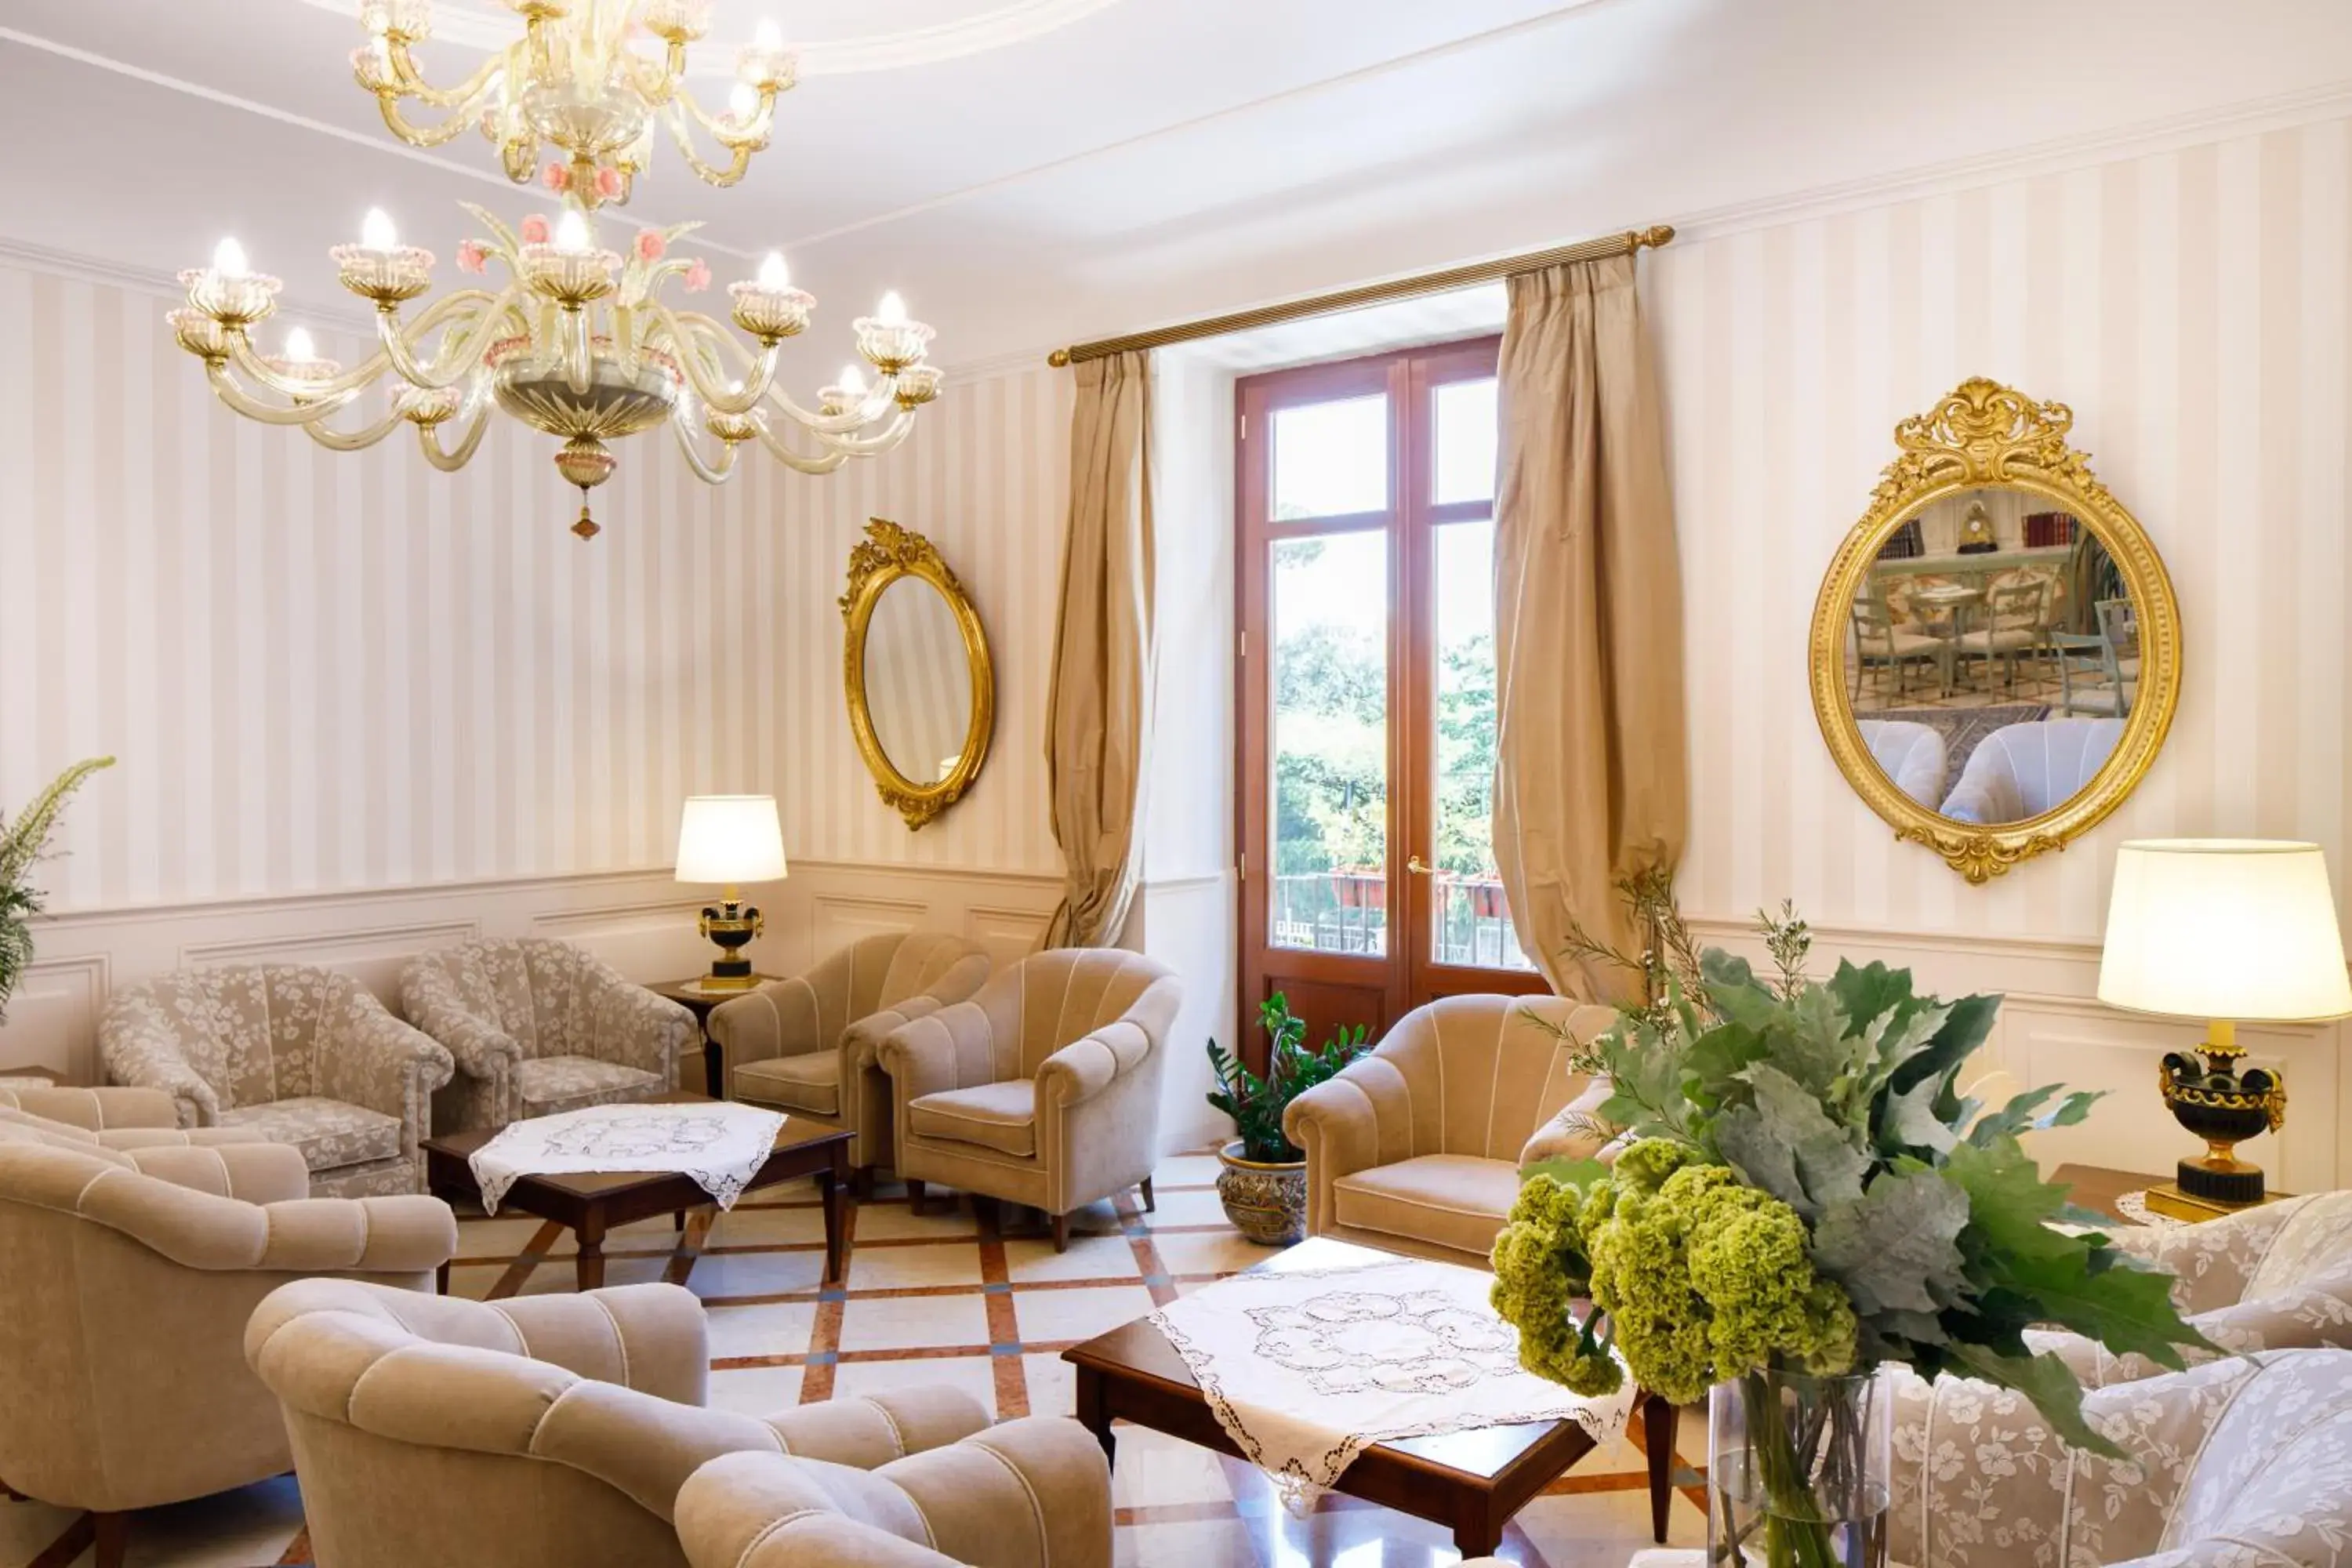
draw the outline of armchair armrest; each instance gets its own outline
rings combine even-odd
[[[992,1052],[994,1027],[986,1011],[977,1003],[968,1001],[941,1008],[894,1030],[883,1037],[877,1049],[878,1062],[893,1081],[895,1100],[900,1105],[931,1093],[997,1081]]]
[[[584,964],[583,982],[590,989],[590,1013],[593,1056],[658,1074],[666,1086],[676,1083],[678,1058],[698,1040],[698,1030],[692,1014],[685,1007],[629,981],[602,963]]]
[[[1383,1088],[1402,1085],[1400,1070],[1376,1050],[1293,1100],[1284,1114],[1284,1136],[1305,1153],[1307,1168],[1309,1235],[1324,1235],[1335,1220],[1333,1185],[1339,1178],[1385,1163],[1381,1110]],[[1411,1147],[1409,1123],[1391,1130],[1390,1158],[1405,1158]]]
[[[440,970],[428,962],[415,962],[403,976],[401,1000],[406,1021],[448,1050],[456,1068],[478,1079],[495,1079],[510,1071],[520,1057],[520,1044],[492,1022],[469,1012]]]
[[[138,1173],[194,1191],[248,1204],[266,1205],[308,1198],[310,1176],[302,1152],[290,1145],[252,1142],[207,1144],[192,1141],[179,1144],[151,1144],[122,1151]]]
[[[171,1130],[180,1126],[177,1107],[172,1096],[156,1089],[130,1087],[69,1088],[71,1087],[0,1087],[0,1106],[100,1134],[102,1144],[106,1134],[116,1130]]]
[[[436,1268],[456,1254],[457,1238],[454,1214],[439,1199],[418,1195],[344,1199],[295,1199],[257,1205],[117,1168],[102,1172],[79,1192],[74,1207],[84,1217],[113,1228],[184,1267],[209,1271],[250,1270],[299,1273],[352,1272],[416,1273]]]
[[[430,1096],[453,1079],[457,1066],[453,1051],[423,1031],[399,1020],[354,981],[336,1014],[321,1027],[317,1054],[320,1092],[332,1099],[398,1118],[404,1122],[403,1147],[411,1153],[428,1128]]]
[[[173,1099],[179,1126],[208,1126],[216,1122],[221,1110],[218,1095],[185,1058],[173,1031],[159,1012],[151,1004],[112,1007],[100,1024],[100,1048],[106,1075],[112,1083],[157,1090]]]
[[[1038,1067],[1035,1076],[1039,1099],[1067,1109],[1106,1090],[1120,1076],[1140,1064],[1153,1048],[1153,1041],[1140,1026],[1125,1018],[1109,1023],[1049,1055]]]
[[[824,1038],[814,989],[806,975],[761,983],[751,991],[718,1005],[709,1013],[705,1026],[720,1053],[722,1086],[731,1086],[736,1068],[751,1062],[816,1053],[836,1043]]]

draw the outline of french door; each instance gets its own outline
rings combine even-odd
[[[1404,1012],[1438,995],[1472,992],[1533,993],[1547,988],[1515,940],[1492,848],[1490,817],[1496,736],[1493,569],[1497,339],[1488,338],[1256,376],[1238,384],[1239,840],[1243,847],[1242,1035],[1259,1052],[1255,1009],[1268,994],[1283,991],[1318,1044],[1337,1026],[1363,1023],[1378,1037]]]

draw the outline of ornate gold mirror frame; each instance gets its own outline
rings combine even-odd
[[[1987,378],[1970,378],[1927,413],[1902,421],[1894,433],[1901,454],[1885,469],[1866,512],[1847,536],[1830,566],[1817,602],[1810,637],[1811,686],[1819,725],[1839,768],[1864,801],[1904,838],[1927,846],[1972,883],[1980,884],[2028,858],[2063,847],[2113,813],[2146,774],[2169,730],[2178,700],[2181,654],[2179,613],[2168,576],[2146,531],[2091,472],[2087,457],[2065,441],[2074,416],[2063,404],[2039,403]],[[1843,659],[1851,609],[1882,547],[1898,527],[1940,500],[1981,486],[2009,486],[2037,493],[2057,503],[2096,533],[2123,575],[2138,617],[2141,663],[2137,694],[2117,746],[2087,785],[2053,809],[2021,821],[1981,826],[1948,818],[1906,795],[1877,765],[1860,734]]]
[[[884,802],[899,811],[910,830],[919,829],[961,798],[984,763],[993,729],[993,672],[987,639],[976,608],[960,581],[928,538],[891,521],[875,517],[850,557],[847,590],[838,601],[846,623],[844,672],[845,696],[856,742]],[[885,589],[908,576],[920,579],[938,591],[953,613],[961,636],[970,679],[971,712],[961,753],[948,775],[926,785],[907,778],[894,766],[878,738],[871,711],[865,673],[866,642],[872,619]]]

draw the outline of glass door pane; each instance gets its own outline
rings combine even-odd
[[[1388,798],[1387,653],[1389,632],[1388,539],[1378,530],[1274,542],[1272,545],[1270,747],[1273,773],[1267,837],[1273,847],[1269,946],[1379,956],[1387,952]]]
[[[1389,402],[1384,393],[1280,408],[1272,416],[1272,521],[1379,512],[1388,506]]]
[[[1433,529],[1434,777],[1430,960],[1437,963],[1527,971],[1535,969],[1517,942],[1493,850],[1491,815],[1496,739],[1493,579],[1494,523],[1490,518],[1439,525]],[[1445,415],[1440,393],[1441,450]],[[1491,424],[1487,444],[1491,470]]]
[[[1446,383],[1433,389],[1433,491],[1430,500],[1439,504],[1491,500],[1495,494],[1498,428],[1497,381],[1487,379]]]

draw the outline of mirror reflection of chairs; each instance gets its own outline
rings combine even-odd
[[[2050,633],[2046,624],[2045,605],[2050,591],[2047,579],[2036,578],[1989,585],[1973,626],[1961,632],[1952,647],[1958,684],[1969,684],[1969,660],[1981,660],[1988,677],[1994,658],[2002,662],[2004,689],[2016,691],[2021,655],[2031,665],[2037,665],[2049,647]]]
[[[1874,595],[1857,598],[1853,606],[1853,626],[1856,656],[1852,664],[1853,699],[1859,702],[1865,678],[1875,668],[1879,693],[1885,695],[1890,672],[1895,696],[1906,695],[1909,689],[1908,675],[1911,665],[1923,660],[1934,664],[1938,674],[1938,693],[1949,692],[1952,644],[1948,638],[1927,631],[1916,623],[1898,622],[1885,600]]]

